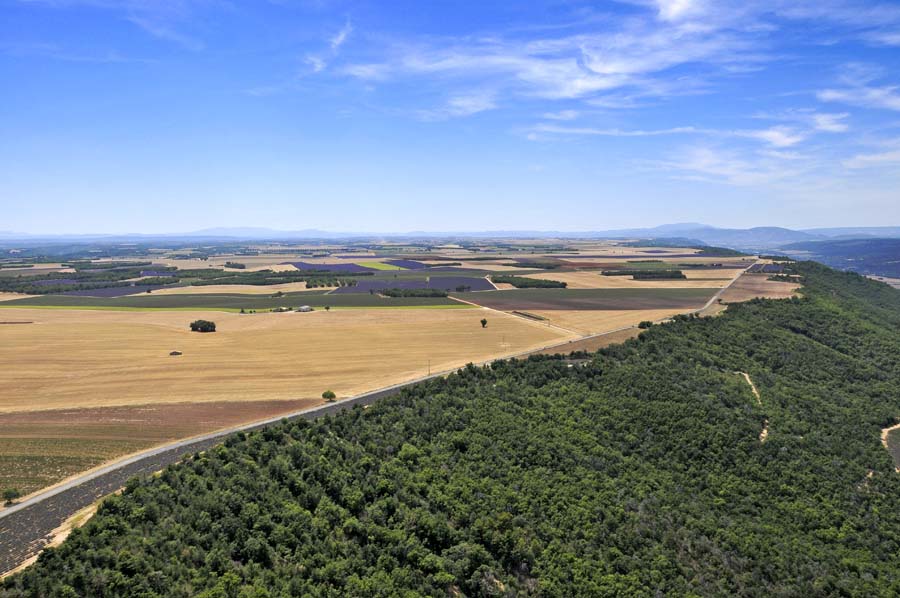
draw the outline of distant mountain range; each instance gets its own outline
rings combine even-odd
[[[525,230],[511,231],[447,231],[437,232],[415,231],[403,233],[335,232],[314,229],[294,230],[280,230],[258,227],[218,227],[183,233],[157,234],[62,234],[58,235],[32,234],[0,231],[0,242],[7,246],[13,243],[33,244],[38,243],[121,243],[163,241],[236,241],[292,240],[415,239],[530,238],[548,238],[672,239],[689,240],[697,243],[751,251],[770,251],[795,243],[836,239],[900,238],[900,227],[857,227],[817,228],[797,230],[779,227],[757,227],[745,229],[720,228],[698,223],[679,223],[646,228],[575,232]]]

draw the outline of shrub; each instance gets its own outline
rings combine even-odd
[[[7,507],[13,504],[15,500],[19,498],[21,494],[19,490],[14,488],[10,488],[3,491],[3,499]]]
[[[216,331],[216,324],[213,322],[205,320],[196,320],[190,324],[190,329],[195,332],[199,332],[203,333]]]

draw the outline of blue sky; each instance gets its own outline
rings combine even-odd
[[[577,231],[695,221],[724,226],[787,226],[900,225],[900,4],[849,0],[779,1],[632,0],[617,2],[392,2],[309,0],[0,0],[0,230],[27,232],[174,232],[221,226],[370,231],[525,229]]]

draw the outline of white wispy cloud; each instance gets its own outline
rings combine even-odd
[[[343,27],[330,39],[330,46],[332,51],[337,51],[346,41],[349,36],[353,31],[353,27],[350,21],[347,21]]]
[[[503,40],[500,36],[489,39],[460,39],[445,43],[397,44],[389,49],[387,58],[381,62],[346,65],[342,72],[363,79],[419,78],[437,75],[450,81],[488,79],[505,93],[544,99],[584,99],[623,89],[665,93],[658,84],[658,79],[669,77],[668,70],[690,63],[720,70],[723,65],[758,61],[760,57],[752,44],[729,32],[717,31],[699,31],[692,27],[678,25],[659,27],[641,20],[632,20],[613,30],[578,34],[552,38]]]
[[[871,154],[860,154],[846,160],[842,163],[846,168],[853,169],[859,169],[876,167],[888,164],[900,164],[900,149]]]
[[[120,14],[124,20],[138,27],[150,35],[165,41],[172,42],[189,50],[198,51],[205,48],[205,43],[197,37],[185,32],[200,11],[207,9],[225,7],[228,3],[224,0],[19,0],[19,2],[51,8],[67,8],[83,6],[116,12]]]
[[[535,126],[532,130],[536,132],[567,135],[590,136],[619,137],[650,137],[689,134],[703,134],[711,131],[689,126],[653,130],[606,128],[580,127],[561,126],[543,123]]]
[[[420,119],[428,121],[445,120],[450,118],[470,116],[475,114],[493,109],[497,106],[494,93],[489,91],[480,91],[454,96],[448,99],[442,107],[431,110],[422,110],[417,113]]]
[[[794,178],[802,174],[805,170],[802,165],[787,161],[783,157],[764,154],[743,154],[722,147],[695,146],[683,149],[668,159],[654,163],[654,165],[673,172],[675,177],[684,179],[720,183],[736,186],[768,186],[778,182]]]
[[[837,102],[864,107],[900,111],[900,86],[883,86],[859,85],[840,89],[826,89],[818,92],[817,96],[821,101],[832,102]]]
[[[804,133],[788,127],[778,126],[765,129],[759,130],[733,131],[733,135],[755,139],[765,142],[775,147],[781,148],[793,146],[803,141],[807,137]]]
[[[849,125],[844,121],[850,115],[847,113],[841,113],[837,114],[831,113],[816,113],[811,115],[813,122],[814,128],[819,131],[835,133],[841,133],[849,130]]]
[[[328,39],[328,49],[322,52],[317,52],[307,53],[304,57],[304,63],[310,67],[313,73],[319,73],[325,70],[329,65],[338,55],[341,48],[346,42],[353,31],[352,23],[348,20],[340,30]]]
[[[724,130],[691,126],[682,126],[651,130],[637,129],[602,128],[562,126],[546,123],[541,123],[532,128],[531,132],[551,134],[588,136],[623,137],[652,137],[678,135],[702,135],[716,137],[728,137],[754,139],[776,148],[785,148],[798,144],[807,138],[806,133],[787,127],[778,126],[765,129]]]
[[[580,111],[568,109],[570,110],[563,110],[555,112],[547,112],[542,115],[542,118],[550,120],[565,121],[575,120],[580,116]]]
[[[814,132],[840,133],[847,132],[850,128],[846,120],[851,115],[847,112],[835,113],[821,112],[808,108],[771,112],[759,112],[753,116],[758,119],[789,122]]]

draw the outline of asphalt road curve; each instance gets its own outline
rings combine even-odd
[[[236,429],[229,429],[146,452],[128,460],[100,469],[86,479],[81,477],[50,492],[44,493],[0,513],[0,576],[11,571],[44,548],[52,538],[52,532],[70,517],[99,499],[122,488],[131,477],[153,473],[181,460],[183,456],[206,450],[222,442],[225,437],[236,432]],[[275,418],[240,428],[245,431],[257,430],[285,419],[312,419],[357,405],[367,405],[377,400],[397,393],[404,387],[421,381],[417,380],[404,384],[390,387],[332,404],[328,404],[286,416]]]

